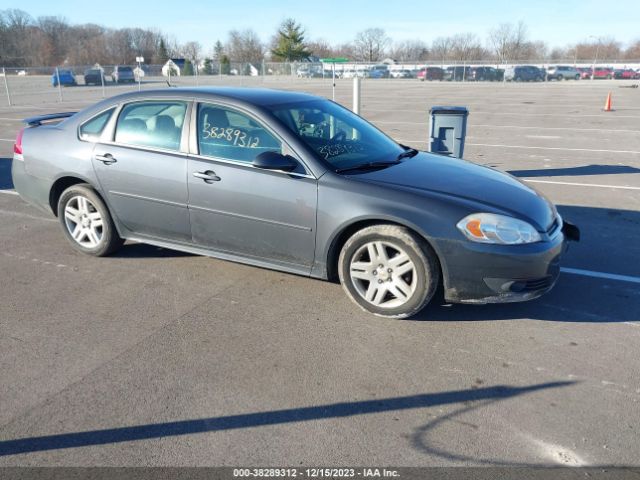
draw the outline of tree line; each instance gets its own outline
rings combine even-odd
[[[307,39],[304,27],[293,19],[285,19],[269,40],[265,41],[252,29],[230,31],[224,41],[219,39],[207,47],[195,41],[180,43],[160,30],[137,28],[109,28],[95,24],[72,24],[62,17],[45,16],[34,18],[26,12],[18,9],[0,10],[0,65],[15,67],[105,64],[132,64],[137,56],[143,56],[148,64],[163,64],[170,58],[185,58],[194,63],[204,62],[206,68],[214,63],[228,65],[232,62],[260,63],[264,61],[303,61],[310,58],[343,57],[353,61],[374,62],[389,58],[399,62],[460,62],[483,61],[495,63],[511,63],[529,61],[558,61],[591,62],[596,58],[609,61],[640,60],[640,39],[625,47],[613,37],[592,38],[566,47],[550,48],[545,41],[529,39],[527,27],[524,22],[499,25],[489,31],[485,40],[473,33],[458,33],[450,36],[434,38],[430,44],[419,38],[394,42],[382,28],[370,28],[357,33],[351,41],[335,45],[325,39]]]

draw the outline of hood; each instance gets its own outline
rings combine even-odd
[[[528,221],[541,231],[546,231],[554,221],[557,214],[554,205],[540,193],[508,174],[463,160],[423,152],[398,164],[384,169],[353,175],[352,179],[394,186],[428,192],[433,192],[476,202],[521,219]]]

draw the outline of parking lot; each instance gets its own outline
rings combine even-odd
[[[42,78],[9,79],[15,104],[0,103],[0,445],[0,465],[348,466],[353,465],[435,466],[440,465],[640,465],[640,131],[640,88],[623,88],[638,81],[590,81],[516,84],[424,82],[396,79],[363,81],[362,115],[400,142],[425,150],[430,105],[464,105],[470,109],[465,158],[518,176],[555,201],[562,216],[580,227],[583,239],[565,255],[561,277],[551,294],[527,303],[480,306],[432,305],[412,320],[389,320],[368,315],[352,304],[337,284],[131,243],[113,257],[93,258],[74,252],[62,235],[58,221],[25,204],[12,189],[10,169],[13,141],[24,116],[83,108],[101,98],[101,87],[63,88],[63,98]],[[331,81],[321,79],[208,77],[198,82],[304,90],[332,98]],[[335,100],[351,107],[352,82],[339,80]],[[612,91],[614,112],[602,112],[607,93]],[[138,86],[108,86],[107,96]],[[141,88],[164,86],[162,79],[149,79]]]

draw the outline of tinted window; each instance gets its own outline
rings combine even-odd
[[[270,133],[254,120],[243,114],[233,110],[207,104],[200,104],[198,108],[197,126],[199,153],[203,155],[245,162],[252,162],[258,154],[267,151],[282,151],[281,143]]]
[[[86,122],[80,127],[80,137],[84,140],[96,140],[99,138],[114,110],[113,108],[99,114]]]
[[[323,159],[336,169],[347,168],[364,162],[393,161],[405,150],[380,131],[364,120],[347,109],[333,102],[322,100],[312,101],[287,105],[276,105],[272,107],[272,113]]]
[[[186,111],[186,103],[171,101],[157,102],[139,102],[126,105],[123,109],[118,119],[115,137],[115,142],[133,145],[156,147],[174,150],[179,150],[180,145],[181,133]]]

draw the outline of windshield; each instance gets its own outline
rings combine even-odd
[[[393,162],[406,150],[376,128],[349,110],[333,102],[326,100],[314,100],[309,102],[290,104],[281,104],[272,106],[271,111],[281,121],[322,159],[329,163],[331,168],[335,170],[348,169],[357,165],[374,162]]]

